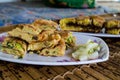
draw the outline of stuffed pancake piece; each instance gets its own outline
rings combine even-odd
[[[6,37],[2,43],[2,47],[1,51],[6,52],[4,53],[12,54],[20,58],[23,58],[25,55],[27,51],[27,43],[24,41],[17,38],[10,37]]]
[[[120,33],[120,21],[118,20],[110,20],[105,23],[106,33],[111,34],[119,35]]]
[[[38,51],[39,54],[45,56],[64,56],[66,48],[65,42],[64,39],[60,39],[60,40],[56,46],[42,49],[43,50]]]
[[[47,35],[46,39],[44,39],[40,41],[38,41],[28,44],[28,50],[34,51],[39,50],[46,48],[52,48],[57,45],[58,45],[59,40],[60,42],[61,36],[58,34],[50,34],[52,35]]]

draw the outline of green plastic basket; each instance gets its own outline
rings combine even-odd
[[[49,4],[50,3],[56,6],[61,7],[66,7],[79,8],[94,8],[95,6],[95,0],[49,0]]]

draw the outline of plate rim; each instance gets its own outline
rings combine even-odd
[[[96,63],[106,61],[110,58],[108,57],[107,57],[104,59],[94,59],[92,62],[91,60],[87,61],[83,61],[69,62],[40,62],[36,61],[38,62],[32,61],[27,61],[23,62],[24,60],[23,61],[19,59],[18,59],[14,61],[13,60],[13,59],[8,58],[4,58],[0,57],[0,61],[1,60],[9,62],[23,64],[36,65],[40,65],[53,66],[60,66],[71,65],[75,65],[88,64]]]
[[[120,38],[120,34],[118,35],[111,34],[99,33],[93,33],[81,32],[72,32],[74,33],[78,33],[82,35],[91,36],[97,37],[101,37],[114,38]]]

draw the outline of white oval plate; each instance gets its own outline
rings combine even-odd
[[[12,62],[25,64],[40,65],[48,65],[53,66],[58,65],[62,66],[63,65],[73,65],[88,64],[102,62],[108,60],[109,56],[109,49],[106,43],[100,38],[89,36],[82,35],[79,33],[74,33],[73,31],[73,35],[76,36],[77,39],[76,44],[81,44],[85,43],[90,39],[94,41],[95,41],[100,44],[101,48],[100,52],[99,53],[99,57],[100,58],[91,60],[83,61],[77,61],[73,59],[70,52],[72,51],[70,50],[68,50],[66,51],[64,56],[60,57],[50,57],[42,56],[35,54],[29,54],[27,53],[25,57],[22,59],[18,59],[14,58],[14,56],[10,54],[5,54],[7,53],[0,52],[0,60]],[[0,35],[0,39],[6,35],[7,34],[3,33],[1,34]]]

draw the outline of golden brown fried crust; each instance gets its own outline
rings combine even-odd
[[[43,41],[48,40],[50,35],[55,33],[54,32],[53,30],[43,30],[38,36],[38,40],[41,41]]]
[[[49,20],[41,19],[37,19],[32,23],[37,26],[37,25],[42,26],[47,26],[52,27],[56,29],[58,28],[58,24],[56,22]]]
[[[32,24],[24,24],[26,25],[22,25],[24,26],[21,30],[24,32],[26,32],[30,34],[37,35],[43,30],[38,29],[40,28],[38,27],[37,27]]]
[[[76,38],[74,37],[73,36],[71,32],[67,31],[55,31],[54,33],[47,35],[49,34],[46,34],[47,33],[49,32],[45,31],[45,34],[43,34],[40,35],[40,37],[41,37],[39,41],[33,42],[28,45],[28,50],[41,50],[42,48],[46,48],[50,47],[51,48],[57,45],[60,40],[63,39],[65,40],[66,45],[70,44],[68,45],[71,45],[68,47],[72,46],[71,47],[75,46],[75,44]],[[68,39],[69,37],[71,42],[67,41]]]
[[[52,48],[57,45],[60,40],[61,40],[61,36],[58,34],[54,34],[54,33],[50,35],[46,34],[47,37],[45,38],[41,38],[42,40],[31,43],[28,45],[28,50],[34,50],[32,51],[36,50],[40,50],[44,48]]]
[[[97,16],[91,16],[92,24],[94,26],[100,28],[102,28],[104,24],[105,20],[103,17]]]
[[[42,30],[40,27],[40,26],[34,26],[36,25],[32,24],[24,24],[22,25],[22,24],[18,26],[23,26],[21,27],[23,28],[18,28],[20,27],[13,29],[13,30],[8,32],[8,35],[13,37],[17,37],[22,39],[28,42],[29,43],[31,43],[37,41],[42,41],[47,39],[48,35],[53,34],[51,33],[55,33],[54,32],[56,29],[57,28],[51,29],[51,27],[56,27],[57,24],[55,22],[48,20],[37,20],[33,23],[37,24],[38,21],[39,23],[39,25],[43,25],[45,26],[41,26],[42,27],[45,27],[43,28]],[[45,29],[44,28],[47,28]]]
[[[37,41],[38,38],[36,37],[39,37],[32,34],[25,32],[24,33],[21,29],[17,28],[16,29],[12,29],[14,30],[8,32],[8,35],[12,37],[16,37],[26,41],[26,42],[31,43]]]
[[[62,38],[67,38],[69,35],[70,31],[67,31],[63,30],[65,31],[60,30],[62,31],[58,31],[54,32],[60,34]]]
[[[63,56],[65,53],[66,48],[65,43],[66,42],[62,39],[61,39],[58,44],[59,45],[57,45],[53,48],[47,48],[43,49],[40,51],[38,51],[39,54],[45,56]]]
[[[108,29],[116,29],[114,28],[119,29],[120,29],[120,21],[118,20],[110,20],[105,23],[105,28]]]

